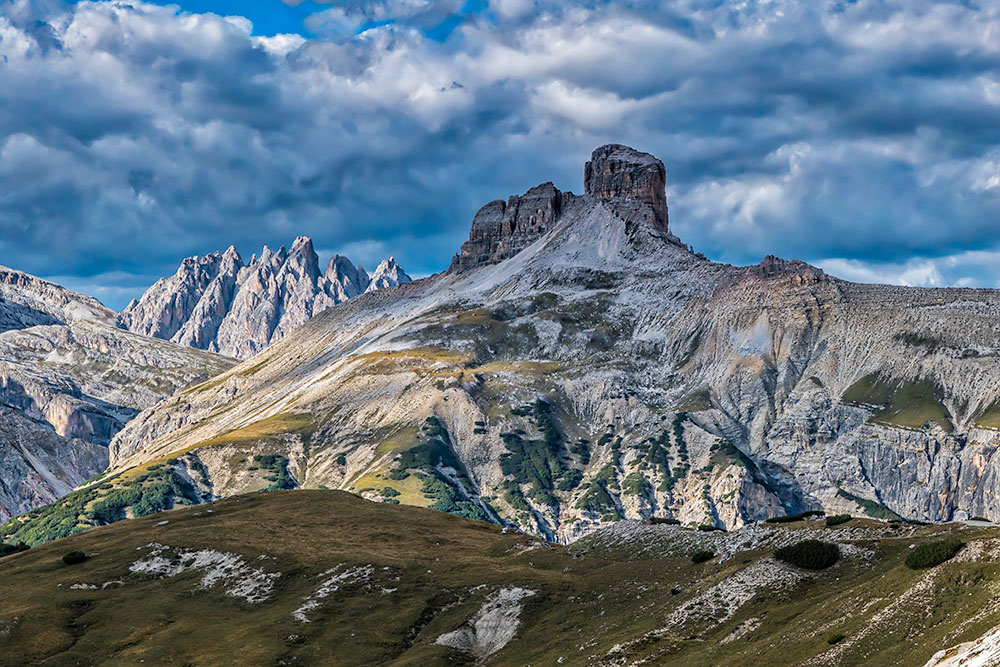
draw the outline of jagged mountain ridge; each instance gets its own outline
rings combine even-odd
[[[129,419],[179,388],[206,379],[234,365],[231,360],[123,331],[114,326],[115,314],[95,300],[30,275],[0,267],[0,517],[6,518],[56,500],[88,478],[104,470],[108,463],[108,443]]]
[[[381,262],[370,277],[362,267],[339,255],[333,257],[322,273],[311,239],[299,236],[288,250],[271,251],[266,245],[259,257],[254,255],[246,265],[234,247],[202,257],[186,258],[172,277],[158,280],[141,298],[130,303],[118,317],[118,325],[130,331],[237,358],[248,358],[297,328],[314,315],[360,294],[408,282],[410,278],[392,257]]]
[[[546,186],[477,214],[469,240],[450,271],[383,292],[366,294],[322,313],[293,334],[231,371],[139,415],[111,442],[112,474],[134,475],[169,456],[178,475],[195,475],[199,497],[216,498],[270,486],[272,477],[292,486],[337,488],[509,523],[566,543],[621,518],[674,517],[684,522],[736,528],[754,520],[809,509],[933,520],[1000,515],[996,491],[1000,338],[993,327],[1000,310],[997,290],[899,288],[847,283],[803,263],[770,257],[755,267],[714,264],[681,244],[666,226],[666,208],[649,190],[660,172],[653,157],[614,145],[594,152],[583,196]],[[282,476],[253,465],[256,456],[276,456]],[[593,181],[595,173],[614,176],[607,184]]]

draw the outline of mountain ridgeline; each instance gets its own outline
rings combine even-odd
[[[392,257],[380,263],[371,277],[362,267],[339,255],[333,257],[322,272],[311,239],[299,236],[288,251],[282,246],[276,253],[265,246],[259,257],[254,255],[246,265],[234,247],[202,257],[186,258],[172,277],[157,281],[140,299],[132,301],[117,318],[119,326],[133,332],[241,359],[250,357],[297,328],[314,315],[360,294],[408,282],[410,278]]]
[[[320,313],[256,356],[141,413],[111,440],[108,475],[47,508],[16,518],[1,528],[6,541],[36,542],[179,502],[196,503],[268,488],[323,488],[349,490],[371,500],[418,505],[513,526],[565,544],[623,519],[666,518],[690,525],[734,529],[766,518],[815,511],[938,522],[973,517],[1000,518],[1000,338],[994,325],[1000,315],[1000,293],[994,290],[904,288],[846,283],[802,262],[767,257],[759,266],[738,267],[710,262],[670,232],[663,164],[651,155],[613,144],[597,149],[584,169],[584,194],[561,192],[550,183],[486,205],[474,217],[470,236],[446,272],[384,290],[368,291]]]
[[[123,331],[115,326],[115,314],[92,298],[75,293],[44,280],[0,266],[0,518],[5,519],[62,497],[88,478],[102,472],[109,463],[108,444],[126,422],[161,399],[189,385],[196,384],[233,366],[233,360]]]

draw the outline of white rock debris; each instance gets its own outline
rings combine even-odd
[[[466,626],[438,637],[435,643],[464,651],[481,660],[498,651],[513,639],[519,625],[523,599],[535,595],[535,591],[515,587],[502,589],[488,599],[473,617],[469,619]]]
[[[305,598],[302,605],[291,614],[298,621],[304,623],[311,622],[307,614],[321,605],[321,601],[337,591],[343,586],[367,582],[374,573],[374,566],[370,565],[348,567],[344,569],[347,564],[339,564],[318,576],[325,578],[317,589],[311,594]]]
[[[991,667],[1000,664],[1000,627],[996,627],[976,640],[960,644],[957,646],[942,650],[934,654],[924,667]]]
[[[220,585],[225,586],[226,595],[242,598],[250,603],[261,603],[269,598],[280,573],[267,571],[249,566],[240,555],[208,549],[195,551],[175,549],[156,543],[147,545],[151,550],[147,556],[134,562],[129,568],[130,572],[161,578],[173,577],[187,571],[204,571],[200,584],[204,589]]]

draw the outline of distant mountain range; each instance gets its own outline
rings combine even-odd
[[[186,258],[173,276],[157,281],[140,299],[132,301],[117,318],[119,326],[133,332],[241,359],[248,358],[298,328],[314,315],[360,294],[401,284],[412,280],[392,257],[381,262],[370,277],[362,267],[339,255],[332,258],[324,271],[320,271],[318,257],[309,237],[298,237],[287,252],[283,246],[276,253],[265,246],[259,257],[254,255],[246,265],[234,247],[205,256]]]

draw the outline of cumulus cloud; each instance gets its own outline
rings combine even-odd
[[[317,37],[259,34],[246,20],[133,1],[0,0],[0,263],[96,289],[117,307],[149,277],[172,272],[181,257],[236,245],[244,254],[306,234],[330,252],[352,249],[370,264],[376,251],[395,255],[413,275],[445,268],[478,205],[548,180],[579,192],[583,162],[595,146],[615,140],[658,154],[667,165],[672,227],[685,240],[715,259],[744,264],[771,253],[814,261],[844,278],[913,284],[998,285],[1000,276],[991,266],[1000,199],[1000,8],[993,3],[875,0],[751,0],[732,4],[702,0],[563,3],[545,0],[331,2],[308,20]]]

